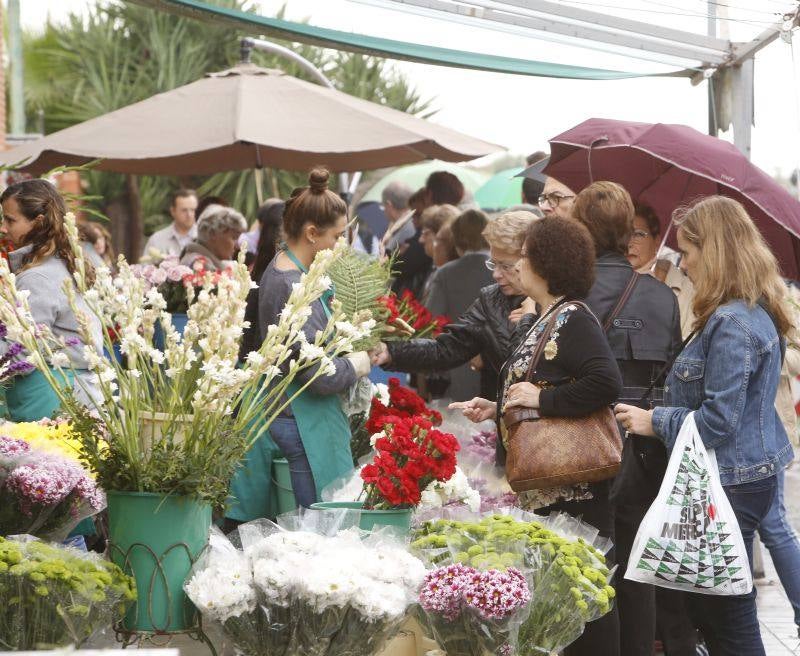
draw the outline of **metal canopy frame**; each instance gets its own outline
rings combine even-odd
[[[753,116],[754,55],[760,50],[799,25],[800,5],[751,41],[734,42],[716,37],[655,25],[544,0],[355,0],[363,3],[440,13],[442,17],[453,16],[473,21],[476,26],[486,27],[485,21],[515,28],[519,33],[541,38],[536,32],[556,34],[576,39],[575,47],[598,48],[580,41],[594,42],[658,55],[665,64],[668,56],[698,63],[689,69],[696,71],[691,81],[695,84],[707,78],[712,85],[714,73],[719,69],[731,69],[732,119],[735,145],[749,157]]]

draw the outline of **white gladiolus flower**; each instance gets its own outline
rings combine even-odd
[[[61,368],[65,368],[69,366],[70,362],[69,358],[66,353],[62,352],[57,352],[52,355],[51,359],[51,363],[54,367]]]

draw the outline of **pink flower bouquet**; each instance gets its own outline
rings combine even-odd
[[[0,535],[28,534],[54,541],[63,540],[80,521],[101,511],[106,505],[105,496],[85,470],[76,462],[57,455],[33,449],[26,441],[0,436]]]
[[[516,650],[518,630],[526,615],[531,596],[528,583],[524,575],[516,568],[480,570],[456,562],[427,573],[419,598],[420,607],[425,611],[428,625],[438,643],[449,656],[512,656]]]

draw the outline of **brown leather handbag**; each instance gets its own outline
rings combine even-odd
[[[622,441],[613,412],[610,407],[604,407],[584,417],[542,417],[537,410],[528,408],[510,409],[502,415],[507,432],[506,474],[510,487],[516,492],[603,481],[614,477],[620,468],[622,449]],[[525,380],[530,382],[557,320],[558,312],[554,310],[533,352]],[[629,298],[639,278],[635,272],[618,303],[603,325],[605,333]],[[594,316],[584,303],[570,302],[581,306]]]

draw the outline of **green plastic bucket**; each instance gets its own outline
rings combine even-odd
[[[293,511],[297,508],[297,504],[292,485],[288,461],[285,458],[273,459],[272,468],[273,472],[272,477],[277,493],[277,514],[281,514]]]
[[[318,502],[311,505],[311,509],[343,509],[360,510],[359,526],[362,530],[371,531],[374,527],[389,526],[395,527],[406,532],[410,530],[413,509],[369,510],[363,509],[363,503],[359,502]]]
[[[109,552],[111,560],[136,579],[138,601],[129,611],[123,621],[123,629],[130,632],[165,633],[184,631],[197,625],[197,612],[183,590],[183,585],[194,561],[207,543],[212,515],[211,505],[189,497],[172,497],[151,493],[108,492]]]

